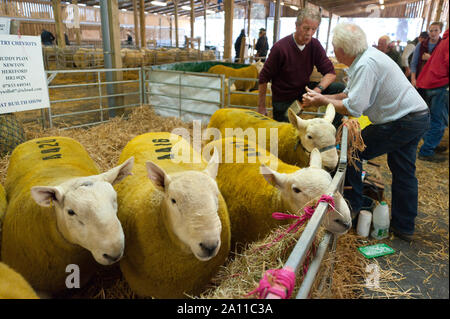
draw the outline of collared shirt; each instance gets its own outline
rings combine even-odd
[[[397,64],[384,53],[373,47],[370,47],[361,54],[357,56],[347,71],[349,79],[346,89],[344,91],[348,97],[343,100],[343,104],[351,115],[355,117],[366,115],[373,124],[381,124],[394,121],[410,113],[421,111],[427,109],[426,103],[407,79]]]

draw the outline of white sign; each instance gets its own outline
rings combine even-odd
[[[0,113],[9,113],[36,109],[47,108],[50,106],[46,76],[44,70],[41,41],[40,36],[0,35]]]
[[[9,34],[10,32],[10,20],[11,19],[7,18],[0,17],[0,34]]]

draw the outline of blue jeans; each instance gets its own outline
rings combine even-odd
[[[362,132],[362,137],[366,146],[365,150],[358,154],[361,160],[369,160],[387,153],[388,165],[392,174],[392,178],[391,225],[401,232],[408,234],[413,234],[417,214],[418,198],[418,182],[415,174],[416,168],[415,164],[417,147],[420,140],[425,131],[429,128],[429,114],[420,115],[410,114],[395,121],[383,124],[367,126]],[[344,197],[349,200],[352,207],[353,212],[359,213],[362,206],[363,183],[361,179],[361,170],[362,166],[361,162],[357,161],[358,171],[352,166],[348,165],[346,173],[346,185],[353,187],[344,191]]]
[[[424,91],[430,104],[430,111],[431,115],[430,128],[423,136],[424,142],[419,151],[419,155],[426,156],[430,156],[434,155],[434,149],[439,145],[442,138],[444,134],[445,129],[448,125],[449,100],[448,99],[448,86],[434,89],[428,89]]]

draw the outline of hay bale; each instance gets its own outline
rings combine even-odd
[[[3,156],[7,154],[12,152],[16,146],[24,142],[25,138],[24,130],[22,124],[12,112],[7,114],[0,114],[0,156]]]
[[[126,52],[125,50],[125,55],[123,61],[123,66],[126,68],[133,68],[142,66],[144,62],[144,55],[142,51],[138,50],[127,50]]]

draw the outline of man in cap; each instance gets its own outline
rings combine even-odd
[[[266,29],[264,28],[260,28],[259,33],[259,37],[255,47],[256,51],[257,51],[256,56],[261,58],[260,61],[265,62],[267,53],[269,49],[268,40],[266,34]]]

